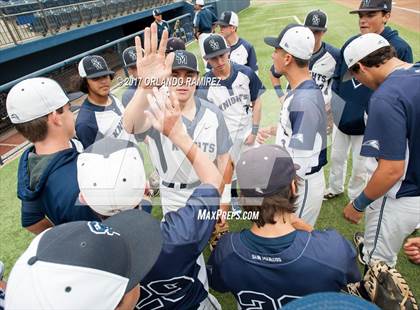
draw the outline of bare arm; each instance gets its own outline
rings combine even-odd
[[[51,227],[53,227],[53,224],[46,218],[44,218],[44,219],[32,225],[25,227],[27,230],[36,235],[37,235],[41,233],[45,230]]]
[[[133,97],[127,106],[124,113],[123,122],[125,130],[130,133],[140,133],[144,132],[151,127],[150,120],[146,117],[144,112],[150,107],[147,99],[147,95],[152,93],[152,87],[160,84],[171,74],[174,55],[171,53],[165,57],[166,46],[168,38],[168,32],[164,30],[159,47],[157,45],[157,27],[156,23],[152,23],[151,27],[144,30],[144,55],[142,52],[142,47],[140,38],[136,36],[135,40],[137,60],[137,69],[139,81],[138,87]]]

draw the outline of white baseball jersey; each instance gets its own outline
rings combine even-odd
[[[318,171],[327,163],[327,155],[326,148],[327,144],[326,125],[326,116],[324,99],[319,89],[313,80],[308,80],[303,82],[295,89],[288,92],[282,107],[281,113],[276,136],[276,144],[283,146],[288,150],[295,163],[301,167],[296,173],[303,178]]]
[[[212,161],[216,160],[217,156],[228,152],[232,144],[222,113],[212,104],[202,99],[195,97],[196,109],[196,115],[192,121],[182,116],[183,124],[191,138]],[[157,170],[162,181],[170,183],[179,183],[190,184],[199,180],[191,164],[184,153],[166,137],[153,128],[151,128],[140,136],[149,136],[149,150],[151,159],[154,166]]]
[[[125,131],[122,121],[124,111],[124,107],[118,98],[112,95],[109,95],[112,101],[110,105],[106,106],[100,106],[93,104],[86,98],[81,107],[76,120],[76,134],[79,140],[83,145],[85,149],[96,141],[101,139],[104,137],[111,137],[136,142],[135,136]]]
[[[253,102],[258,99],[261,94],[266,90],[261,81],[254,71],[248,67],[231,62],[231,74],[229,78],[225,80],[219,80],[218,85],[209,85],[205,88],[200,89],[200,95],[217,106],[222,111],[232,140],[244,137],[251,130],[252,124],[252,111],[251,107]],[[205,78],[216,78],[212,71],[206,73]]]

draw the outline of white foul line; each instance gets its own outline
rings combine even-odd
[[[417,14],[420,14],[420,11],[415,10],[407,8],[397,6],[393,6],[393,8],[394,8],[406,11]]]
[[[290,18],[294,18],[297,16],[280,16],[282,17],[277,17],[266,19],[268,20],[272,20],[285,19]]]
[[[296,15],[294,16],[293,17],[298,24],[302,24],[302,23]]]

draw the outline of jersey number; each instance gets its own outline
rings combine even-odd
[[[284,295],[276,300],[269,296],[263,293],[251,291],[242,291],[237,294],[239,303],[242,309],[251,310],[277,310],[281,308],[285,304],[293,299],[300,298],[299,296]]]
[[[194,279],[184,276],[180,277],[176,277],[171,279],[154,281],[147,284],[147,287],[141,286],[141,301],[137,304],[136,309],[149,309],[151,310],[164,308],[164,301],[172,303],[176,303],[184,297],[183,288],[190,284],[194,282]]]

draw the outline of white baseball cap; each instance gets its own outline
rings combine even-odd
[[[350,68],[364,58],[370,54],[383,47],[390,46],[389,42],[385,38],[378,34],[374,33],[368,33],[358,37],[352,41],[347,46],[344,51],[344,58],[348,68]],[[343,77],[343,81],[351,79],[351,74],[348,70]]]
[[[59,225],[47,230],[35,237],[27,249],[16,262],[8,279],[5,309],[115,309],[124,295],[141,282],[154,265],[161,251],[162,239],[159,222],[146,212],[139,210],[129,210],[113,216],[102,222],[77,221]]]
[[[122,211],[135,208],[140,202],[144,196],[146,180],[142,157],[138,148],[135,144],[129,141],[125,140],[109,138],[104,138],[94,143],[82,153],[78,156],[77,165],[77,175],[79,187],[85,201],[93,210],[99,214],[106,216],[111,216]]]
[[[195,4],[198,5],[204,6],[205,4],[204,5],[204,0],[196,0]]]
[[[235,12],[231,11],[226,11],[222,12],[220,17],[216,24],[223,26],[233,26],[238,27],[239,25],[239,20],[238,16]]]
[[[303,60],[309,60],[312,56],[315,43],[315,39],[313,34],[310,29],[301,25],[294,24],[290,24],[284,28],[277,38],[275,37],[268,37],[264,38],[264,42],[269,45],[276,48],[281,48],[293,56]]]
[[[68,103],[69,99],[64,91],[58,83],[52,79],[41,77],[37,77],[24,80],[15,85],[9,92],[6,101],[6,106],[8,115],[12,123],[17,124],[28,122],[44,116],[62,107]]]

